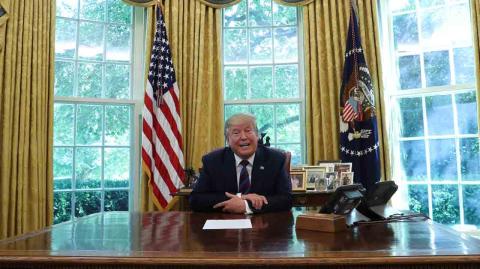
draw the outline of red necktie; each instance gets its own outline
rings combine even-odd
[[[240,163],[242,166],[239,179],[239,189],[238,187],[239,192],[243,194],[247,193],[250,187],[250,182],[248,173],[247,169],[247,165],[250,163],[246,160],[242,160]]]

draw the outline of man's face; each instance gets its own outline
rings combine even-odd
[[[228,131],[228,143],[229,145],[236,155],[243,159],[247,159],[254,154],[257,148],[258,142],[258,137],[252,124],[250,123],[241,123],[237,124],[232,124]]]

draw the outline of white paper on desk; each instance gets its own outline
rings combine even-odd
[[[252,225],[250,219],[230,219],[228,220],[207,220],[204,225],[203,228],[204,230],[217,229],[251,229]]]

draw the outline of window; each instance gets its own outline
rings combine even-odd
[[[386,102],[390,112],[389,118],[392,164],[392,178],[402,184],[406,200],[410,209],[429,215],[435,221],[447,224],[464,224],[480,226],[480,206],[477,200],[480,195],[480,162],[475,77],[472,25],[468,0],[415,0],[393,1],[382,7],[385,29],[383,39],[387,41],[384,45],[385,75],[396,80],[386,79],[386,95]]]
[[[266,133],[272,146],[292,152],[292,164],[299,164],[304,162],[304,110],[301,56],[299,49],[303,47],[300,42],[299,13],[297,8],[279,5],[271,0],[244,0],[234,6],[224,9],[223,16],[223,60],[225,119],[237,112],[248,112],[254,114],[257,118],[260,133]]]
[[[54,115],[54,224],[101,211],[128,211],[130,207],[132,178],[134,174],[134,133],[136,104],[133,100],[132,87],[134,18],[133,8],[117,0],[57,0],[56,17]]]

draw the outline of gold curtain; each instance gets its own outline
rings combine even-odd
[[[294,6],[303,6],[309,4],[316,0],[273,0],[279,4],[283,5]]]
[[[480,131],[480,72],[480,3],[477,2],[477,0],[470,0],[471,9],[471,13],[473,32],[472,30],[473,35],[473,39],[474,43],[473,43],[475,59],[475,73],[477,78],[476,80],[476,84],[477,92],[476,90],[477,106],[477,119],[478,125],[477,123],[477,127]]]
[[[7,10],[8,20],[0,26],[0,164],[0,194],[1,198],[0,211],[0,239],[39,229],[52,224],[53,214],[53,190],[52,159],[53,131],[54,31],[55,9],[54,1],[48,0],[0,0],[0,4]]]
[[[306,122],[307,152],[308,163],[312,164],[320,160],[339,159],[339,97],[343,71],[345,46],[349,17],[350,0],[333,1],[329,0],[317,0],[303,7],[305,60],[306,90]],[[388,152],[387,143],[383,143],[383,124],[382,87],[379,42],[379,31],[377,21],[377,0],[364,0],[362,1],[355,1],[358,8],[358,18],[364,52],[374,86],[379,134],[379,140],[381,148],[382,177],[388,166],[382,152]]]
[[[223,8],[231,6],[236,4],[240,2],[242,0],[196,0],[207,6],[214,8]],[[163,2],[166,0],[122,0],[125,2],[132,5],[144,7],[149,7],[154,5],[158,2]],[[303,1],[314,1],[312,0],[300,0]]]
[[[162,5],[178,84],[180,89],[184,153],[186,167],[192,167],[198,169],[201,164],[201,157],[213,149],[224,145],[223,132],[223,100],[221,62],[221,9],[216,9],[205,5],[198,1],[184,0],[163,0]],[[147,49],[148,53],[146,63],[149,64],[152,41],[152,31],[154,31],[154,7],[150,7],[148,11]],[[142,210],[154,210],[155,208],[151,198],[146,177],[142,179]]]

